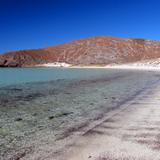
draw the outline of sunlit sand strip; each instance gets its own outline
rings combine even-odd
[[[50,63],[35,65],[38,67],[70,67],[71,65],[67,63],[63,62],[53,62],[55,63]]]
[[[129,65],[125,64],[127,65],[109,65],[104,68],[117,69],[127,69],[142,70],[149,70],[160,71],[160,66],[148,66],[150,65],[146,66],[142,65],[141,66],[139,65],[127,64]]]
[[[130,64],[114,65],[110,65],[100,66],[92,65],[88,66],[86,65],[82,66],[78,65],[73,65],[65,63],[61,63],[55,62],[57,63],[49,63],[37,65],[35,66],[40,67],[55,67],[60,68],[58,67],[67,68],[85,68],[83,69],[88,68],[99,68],[114,69],[129,69],[144,70],[158,70],[158,71],[160,70],[160,66],[144,65],[143,63],[142,65],[138,64]]]
[[[85,68],[83,69],[88,68],[105,68],[109,69],[107,68],[114,69],[126,69],[143,70],[150,70],[159,71],[160,69],[160,59],[155,59],[151,60],[147,60],[139,61],[134,63],[120,64],[113,64],[105,65],[101,64],[89,65],[75,65],[64,62],[57,62],[42,64],[36,65],[36,67],[56,67],[60,68],[58,67],[67,68]]]

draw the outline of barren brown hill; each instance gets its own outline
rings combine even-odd
[[[0,67],[14,67],[29,66],[33,66],[39,64],[49,63],[54,62],[64,62],[77,65],[80,64],[86,65],[97,64],[104,64],[119,63],[134,62],[142,60],[157,58],[160,58],[160,41],[153,41],[141,39],[127,39],[108,37],[103,36],[99,37],[95,37],[76,40],[72,42],[63,44],[42,49],[32,50],[26,50],[6,53],[6,54],[0,56]]]

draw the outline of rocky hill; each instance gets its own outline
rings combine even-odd
[[[144,60],[152,59],[156,58],[160,58],[160,41],[153,41],[141,39],[129,39],[117,38],[101,36],[102,37],[94,37],[77,40],[67,43],[42,49],[29,50],[25,50],[7,53],[0,56],[0,67],[16,67],[29,66],[33,66],[41,64],[57,62],[63,62],[76,65],[82,64],[83,65],[93,65],[110,64],[115,63],[119,64]]]

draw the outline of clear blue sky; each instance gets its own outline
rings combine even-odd
[[[143,38],[156,40],[160,40],[160,0],[0,0],[0,53],[16,50],[24,49],[37,48],[41,48],[66,42],[76,39],[93,36],[102,36],[128,37]]]

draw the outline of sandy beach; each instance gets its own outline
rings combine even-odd
[[[141,102],[137,97],[146,96],[150,97],[151,94],[155,99],[158,95],[158,89],[156,89],[159,83],[160,77],[160,73],[152,71],[128,70],[118,70],[114,69],[112,74],[105,76],[95,78],[79,80],[60,80],[48,82],[30,83],[23,85],[19,85],[4,87],[0,88],[0,147],[0,159],[7,160],[15,160],[19,159],[28,160],[48,160],[71,159],[76,160],[95,159],[105,159],[103,155],[110,157],[116,150],[112,150],[115,145],[120,146],[123,129],[123,124],[129,131],[129,126],[133,119],[135,119],[135,123],[144,116],[141,111],[141,110],[149,114],[152,109],[151,104],[145,111],[145,107],[140,108],[138,104]],[[101,123],[105,125],[104,121],[116,114],[119,113],[118,118],[114,117],[115,124],[108,126],[110,129],[114,128],[114,132],[103,134],[101,134],[102,131],[97,128]],[[121,150],[126,150],[126,148],[117,147],[116,157],[111,158],[114,160],[122,153]],[[143,148],[140,144],[134,142],[133,149],[138,147]],[[127,151],[127,156],[131,156],[135,152]],[[133,99],[135,103],[135,107],[132,107],[131,102]],[[148,101],[148,98],[142,100],[142,102]],[[146,160],[149,160],[149,155],[146,155]],[[126,141],[124,140],[124,144],[128,145]],[[94,128],[98,129],[96,130],[94,135]],[[117,127],[122,126],[121,130]],[[98,145],[99,150],[95,149]],[[108,136],[113,133],[112,137]],[[123,112],[120,111],[126,108]],[[119,135],[120,138],[115,137]],[[158,153],[154,151],[152,153]]]
[[[112,64],[104,65],[100,64],[94,65],[74,65],[63,62],[48,63],[35,66],[38,67],[42,67],[55,68],[53,67],[58,68],[60,67],[65,68],[74,68],[91,69],[97,69],[95,68],[100,69],[124,69],[122,70],[126,69],[129,70],[127,69],[140,70],[144,70],[148,71],[149,70],[156,71],[160,71],[160,59],[158,58],[156,59],[144,60],[130,63],[118,64]]]
[[[0,28],[0,160],[160,160],[160,28],[160,1],[156,0],[53,0],[0,0],[0,17],[1,21]]]

